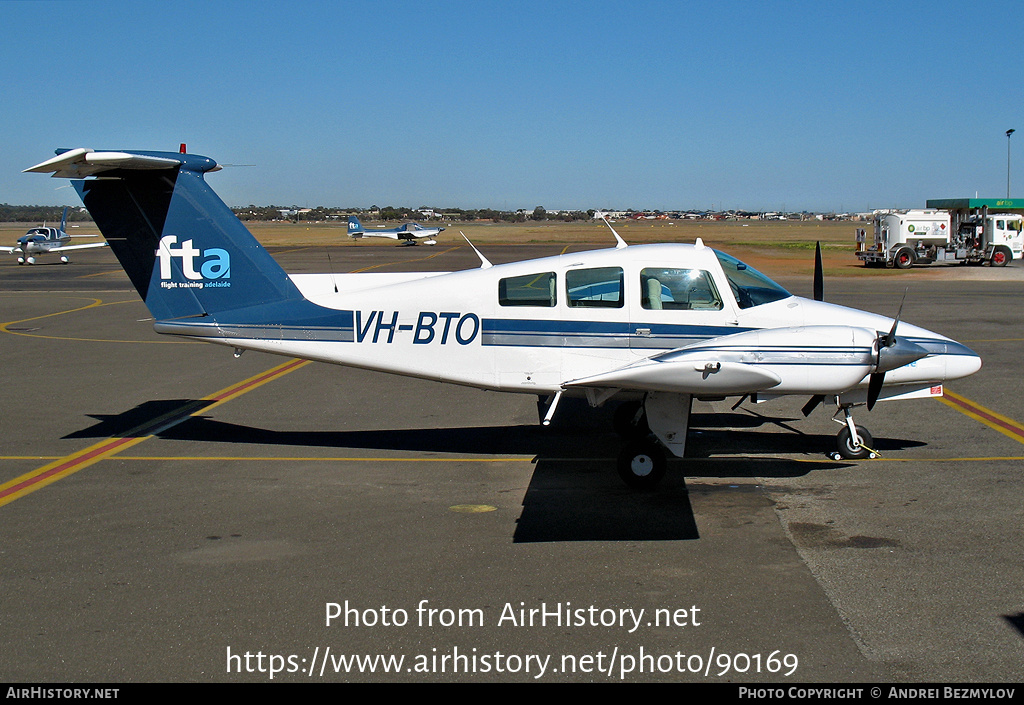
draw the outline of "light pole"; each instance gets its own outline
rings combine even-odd
[[[1008,201],[1010,198],[1010,139],[1011,135],[1015,132],[1015,129],[1010,129],[1005,132],[1008,140],[1007,151],[1007,193],[1006,197]]]

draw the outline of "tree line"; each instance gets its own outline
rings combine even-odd
[[[5,204],[0,204],[0,222],[49,223],[59,224],[65,206],[38,206],[32,205],[24,206]],[[68,206],[68,221],[80,222],[84,221],[91,222],[93,218],[80,206]]]
[[[431,209],[387,206],[366,208],[332,208],[320,206],[310,209],[280,206],[262,206],[251,205],[243,207],[232,207],[234,214],[244,221],[298,220],[303,221],[323,221],[333,219],[343,219],[350,215],[355,215],[368,220],[383,221],[438,220],[512,222],[541,221],[567,221],[588,220],[593,217],[595,210],[549,212],[540,205],[532,210],[505,211],[492,209],[435,208]],[[58,223],[65,206],[12,205],[0,203],[0,222],[49,223]],[[68,222],[91,222],[92,218],[82,206],[68,206]],[[423,209],[443,214],[443,218],[427,218],[422,213]]]
[[[251,205],[232,209],[242,221],[270,221],[274,220],[321,221],[346,218],[350,215],[373,221],[421,221],[434,220],[516,222],[555,220],[562,221],[590,220],[596,211],[562,211],[551,213],[539,206],[532,211],[521,210],[509,211],[490,209],[435,208],[423,207],[418,208],[374,205],[369,208],[335,208],[320,206],[313,208],[304,208],[280,206],[262,206]],[[428,217],[421,211],[431,211],[441,216]]]

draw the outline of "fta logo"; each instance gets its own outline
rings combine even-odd
[[[160,277],[163,281],[172,279],[172,260],[178,257],[181,261],[181,271],[188,280],[197,281],[204,279],[211,280],[225,280],[230,278],[230,255],[225,249],[213,248],[202,250],[193,247],[193,239],[186,240],[178,247],[173,247],[177,242],[177,236],[168,235],[161,238],[157,252],[160,266]]]

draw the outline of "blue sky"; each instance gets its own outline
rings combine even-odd
[[[50,157],[56,147],[176,150],[179,142],[224,164],[254,164],[209,175],[208,180],[229,205],[412,206],[522,208],[709,208],[857,210],[879,207],[923,207],[927,198],[1006,195],[1006,129],[1019,128],[1023,140],[1024,16],[1016,2],[754,2],[536,1],[206,2],[0,1],[0,51],[4,76],[0,117],[0,202],[23,204],[78,203],[60,181],[20,171]],[[1013,193],[1024,196],[1024,168],[1013,167]],[[1023,144],[1013,162],[1024,166]]]

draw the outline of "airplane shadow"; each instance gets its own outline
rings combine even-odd
[[[1024,636],[1024,613],[1018,613],[1014,615],[1004,615],[1004,618],[1010,626],[1011,626],[1022,636]]]
[[[693,414],[685,460],[670,460],[670,471],[655,492],[637,492],[624,487],[615,472],[615,461],[621,446],[620,439],[596,418],[581,413],[566,417],[566,423],[545,428],[535,424],[433,428],[280,431],[221,421],[200,414],[155,434],[162,439],[212,443],[484,455],[533,455],[535,465],[513,538],[516,543],[579,541],[691,540],[700,538],[685,477],[732,478],[795,478],[816,470],[842,468],[824,457],[836,444],[832,435],[802,433],[787,426],[794,419],[772,418],[743,413]],[[209,402],[179,399],[150,401],[117,415],[94,415],[98,422],[65,438],[117,437],[153,423],[154,419],[186,409],[193,413]],[[893,450],[923,445],[913,441],[887,438],[875,440],[879,449]],[[821,462],[769,457],[778,454],[804,454],[820,451]]]

